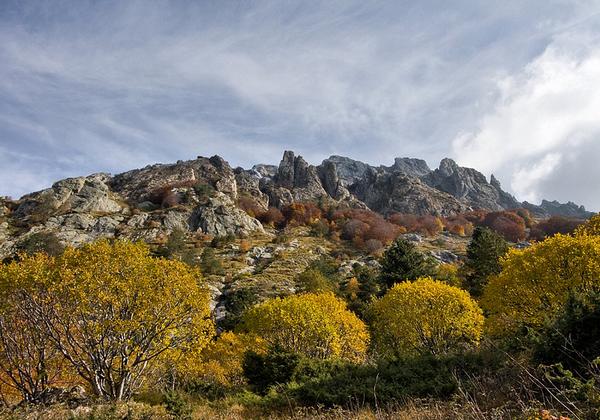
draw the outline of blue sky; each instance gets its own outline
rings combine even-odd
[[[220,154],[234,166],[279,162],[284,149],[293,149],[314,164],[335,153],[377,164],[391,164],[395,156],[422,157],[433,167],[446,155],[487,175],[494,173],[517,198],[538,202],[541,198],[571,200],[600,211],[600,2],[568,1],[412,1],[269,1],[23,1],[0,1],[0,194],[17,196],[49,186],[58,179],[102,171],[116,173],[148,164]]]

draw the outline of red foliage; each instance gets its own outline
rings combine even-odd
[[[442,231],[444,226],[440,218],[430,215],[419,216],[410,214],[404,214],[396,213],[389,216],[388,220],[393,223],[403,228],[405,231],[419,233],[432,236]]]
[[[451,217],[445,218],[443,221],[445,227],[447,231],[456,235],[463,236],[468,236],[472,234],[473,230],[473,224],[469,221],[462,215],[457,215]]]
[[[284,207],[282,212],[287,224],[293,226],[298,226],[309,225],[314,223],[322,217],[322,211],[314,204],[309,202],[307,203],[293,203]]]
[[[513,242],[518,242],[526,238],[525,227],[525,222],[521,217],[514,213],[509,211],[500,211],[498,212],[490,212],[485,217],[482,224],[490,228],[500,234],[507,240]]]
[[[553,216],[548,219],[540,222],[533,226],[530,233],[530,238],[536,240],[542,240],[547,237],[552,236],[558,233],[565,234],[571,234],[579,226],[585,222],[583,220],[575,219],[559,216]]]
[[[243,196],[238,198],[238,207],[244,211],[252,217],[257,217],[261,214],[265,212],[264,208],[255,200],[252,197]]]
[[[281,225],[285,222],[285,218],[279,209],[273,207],[269,207],[268,210],[261,213],[256,216],[258,220],[265,225],[269,225],[277,227]]]
[[[380,214],[368,210],[360,209],[349,209],[343,211],[339,210],[332,214],[334,221],[333,226],[341,226],[342,231],[341,236],[343,239],[352,240],[357,247],[362,247],[367,246],[367,242],[373,240],[378,241],[383,244],[391,243],[402,232],[400,228],[384,219]],[[374,246],[374,242],[371,242],[369,246]]]

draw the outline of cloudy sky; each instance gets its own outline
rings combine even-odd
[[[0,195],[16,196],[46,187],[61,178],[103,171],[115,173],[149,164],[219,154],[236,166],[278,162],[285,148],[294,150],[315,164],[331,154],[341,154],[375,164],[391,164],[395,156],[422,157],[434,168],[445,155],[499,178],[505,188],[523,200],[537,202],[543,198],[574,201],[596,211],[600,209],[600,2],[590,1],[361,1],[134,1],[53,1],[1,0],[0,5]]]

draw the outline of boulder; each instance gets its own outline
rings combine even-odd
[[[216,236],[225,236],[230,234],[237,235],[248,235],[256,231],[262,232],[264,231],[260,222],[235,206],[232,200],[226,195],[218,192],[215,196],[208,199],[207,203],[196,208],[193,213],[190,220],[190,224],[193,230]]]

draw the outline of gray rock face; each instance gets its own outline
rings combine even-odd
[[[419,178],[423,177],[429,174],[431,170],[425,161],[421,159],[409,158],[396,158],[393,166],[387,168],[391,171],[398,171],[406,174],[412,176]]]
[[[348,198],[350,194],[339,177],[336,165],[333,161],[325,160],[317,169],[323,187],[329,196],[337,200]]]
[[[200,157],[191,161],[181,161],[175,164],[166,165],[162,164],[153,165],[116,175],[111,181],[110,185],[112,189],[129,201],[135,203],[151,200],[152,196],[158,191],[165,188],[190,187],[195,185],[206,184],[218,191],[228,195],[234,200],[237,195],[237,189],[236,180],[232,169],[223,159],[217,156],[209,158]]]
[[[252,167],[251,171],[257,174],[261,177],[267,177],[272,178],[276,176],[278,169],[279,168],[275,165],[257,164]]]
[[[229,197],[222,193],[217,193],[215,197],[211,197],[206,205],[202,205],[195,209],[191,217],[191,229],[215,236],[225,236],[229,234],[239,235],[242,234],[250,234],[255,231],[264,231],[259,221],[251,217],[246,213],[235,206],[233,202]]]
[[[371,166],[362,162],[345,157],[333,155],[326,159],[322,162],[322,166],[329,162],[335,164],[336,170],[340,181],[343,186],[347,187],[351,185],[362,178],[371,167]]]
[[[296,157],[292,151],[286,151],[280,164],[272,186],[270,191],[271,195],[275,201],[283,202],[280,187],[290,191],[294,201],[312,201],[327,196],[327,194],[322,185],[316,167],[310,165],[300,156]],[[268,183],[264,185],[268,188]]]
[[[568,217],[582,219],[586,219],[592,217],[595,213],[587,211],[584,206],[576,205],[574,202],[560,203],[556,200],[552,201],[542,200],[540,206],[529,203],[526,201],[522,203],[522,206],[530,211],[534,216],[545,218],[545,217],[558,216]]]
[[[452,159],[443,159],[440,164],[439,168],[426,175],[423,179],[428,185],[439,190],[446,192],[463,201],[468,205],[475,208],[494,210],[501,210],[507,208],[515,208],[520,207],[519,203],[511,196],[501,190],[499,186],[499,182],[495,179],[495,185],[488,183],[484,175],[474,169],[461,167],[456,164]]]
[[[235,177],[239,196],[244,196],[253,198],[261,207],[266,210],[269,204],[269,197],[261,189],[260,184],[262,176],[261,176],[254,171],[247,171],[237,167],[235,171]]]
[[[110,176],[106,174],[96,174],[86,177],[70,178],[56,182],[51,188],[22,197],[21,202],[15,211],[15,217],[25,218],[35,213],[44,213],[49,216],[60,213],[115,213],[123,211],[126,207],[118,201],[118,197],[111,192],[108,183]]]
[[[396,212],[423,215],[429,214],[443,216],[451,215],[468,210],[467,206],[449,194],[430,187],[418,179],[404,174],[400,172],[390,173],[380,170],[370,169],[362,179],[351,187],[351,192],[373,210],[386,214]]]

